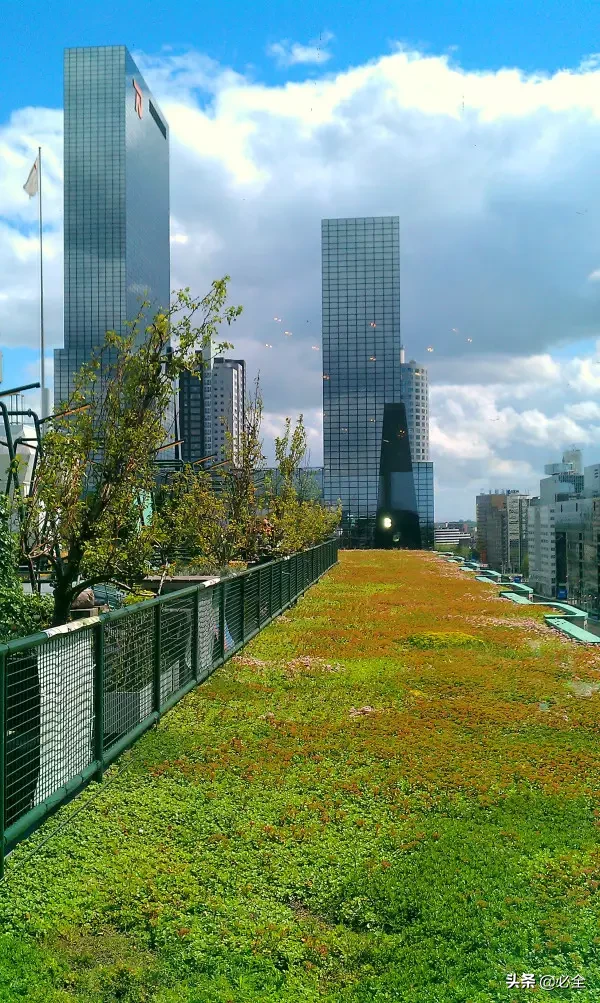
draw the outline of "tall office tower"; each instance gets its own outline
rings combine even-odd
[[[343,513],[343,540],[347,546],[373,546],[378,512],[384,405],[402,403],[401,362],[399,250],[399,217],[327,219],[322,220],[323,397],[324,445],[324,496],[326,503],[334,504],[341,498]],[[396,535],[391,527],[390,538]]]
[[[70,397],[74,374],[104,342],[107,329],[126,334],[126,322],[135,319],[145,298],[151,303],[150,314],[170,303],[169,191],[169,130],[154,98],[125,45],[66,49],[64,64],[64,348],[55,351],[55,405]]]
[[[205,412],[206,420],[205,447],[208,455],[215,454],[214,462],[220,462],[227,457],[228,435],[231,434],[232,458],[234,466],[239,462],[245,411],[245,398],[246,388],[245,361],[220,358],[214,358],[210,370],[210,378],[207,371],[205,382],[210,384],[210,392],[205,397]]]
[[[409,439],[413,463],[429,461],[429,416],[428,377],[427,370],[414,360],[404,363],[404,349],[401,349],[401,375],[402,397],[406,407]]]

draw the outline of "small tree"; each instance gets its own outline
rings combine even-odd
[[[183,470],[172,475],[168,482],[159,487],[155,496],[155,508],[151,525],[152,539],[159,554],[164,577],[181,562],[190,563],[200,560],[208,563],[213,571],[219,570],[227,559],[228,549],[228,530],[224,501],[215,492],[210,476],[206,472],[196,470],[187,464]]]
[[[154,487],[154,458],[165,442],[165,420],[173,394],[174,382],[183,370],[195,370],[198,350],[212,341],[221,322],[233,323],[242,307],[226,306],[228,277],[215,281],[206,297],[194,299],[186,288],[176,294],[170,309],[158,312],[148,327],[141,328],[149,304],[144,305],[126,337],[110,331],[100,352],[76,375],[74,392],[67,404],[68,415],[56,414],[44,439],[43,448],[29,495],[23,502],[21,548],[27,558],[47,557],[55,576],[53,624],[67,622],[72,601],[85,588],[114,580],[136,582],[145,575],[153,544],[152,527],[142,524],[140,497]],[[232,347],[224,342],[218,350]]]
[[[257,484],[257,473],[263,465],[265,458],[262,451],[261,428],[263,404],[258,376],[254,386],[254,394],[246,400],[240,440],[235,444],[230,431],[226,435],[226,463],[219,468],[217,486],[224,505],[227,529],[223,543],[223,554],[227,563],[235,559],[251,562],[261,555],[262,537],[262,527],[259,509],[260,499]]]
[[[270,520],[273,526],[273,545],[276,552],[287,555],[315,544],[330,537],[341,520],[341,509],[330,510],[314,498],[303,497],[298,490],[299,483],[306,489],[300,478],[301,464],[306,455],[307,439],[303,416],[300,414],[292,431],[291,418],[286,418],[283,435],[275,438],[275,449],[278,466],[276,488],[270,495]]]

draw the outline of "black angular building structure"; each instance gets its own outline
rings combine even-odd
[[[380,459],[378,500],[374,540],[374,546],[379,549],[397,548],[410,549],[421,549],[422,545],[420,523],[413,474],[405,405],[401,403],[384,404]]]

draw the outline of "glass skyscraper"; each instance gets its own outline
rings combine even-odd
[[[159,107],[125,46],[109,46],[66,49],[64,62],[64,348],[55,351],[54,405],[70,398],[74,374],[103,343],[107,329],[126,334],[126,322],[136,318],[143,300],[151,302],[150,314],[170,303],[169,185],[169,129]]]
[[[342,501],[344,538],[351,545],[373,546],[375,539],[375,528],[379,504],[384,406],[402,403],[401,366],[403,361],[400,322],[400,275],[399,216],[322,220],[323,397],[324,447],[324,499],[331,504]],[[417,507],[425,516],[432,507],[426,503],[425,493],[432,480],[427,471],[420,477]],[[401,421],[406,424],[404,409]]]

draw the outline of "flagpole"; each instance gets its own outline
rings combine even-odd
[[[47,417],[49,409],[45,379],[45,348],[44,315],[43,276],[43,226],[42,203],[42,151],[40,146],[38,149],[38,188],[39,210],[39,238],[40,260],[40,361],[41,405],[42,417]]]

